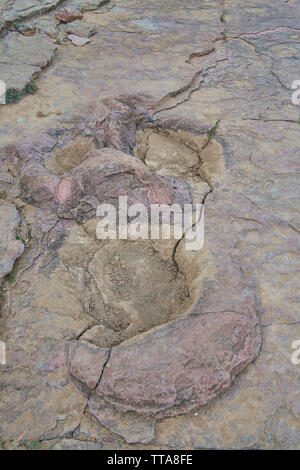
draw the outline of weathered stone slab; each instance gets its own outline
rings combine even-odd
[[[101,7],[101,6],[106,4],[109,3],[109,0],[68,0],[67,3],[68,6],[78,9],[82,11],[89,11],[96,10]]]
[[[96,418],[98,422],[114,433],[124,438],[127,443],[140,443],[145,444],[151,442],[155,437],[155,421],[152,417],[138,415],[133,412],[128,412],[125,414],[121,412],[114,407],[110,406],[106,401],[98,397],[94,398],[89,401],[88,410],[91,415]]]
[[[57,32],[57,26],[59,22],[51,12],[42,16],[38,16],[28,19],[30,20],[19,22],[21,23],[16,23],[15,28],[17,31],[24,35],[28,35],[28,36],[36,34],[38,32],[47,34],[51,39],[55,39]]]
[[[55,14],[56,18],[65,23],[74,22],[72,21],[80,19],[79,20],[83,18],[83,14],[79,11],[74,9],[68,8],[61,8],[63,9],[56,10]]]
[[[107,328],[97,324],[104,314],[93,302],[100,293],[91,294],[91,303],[81,297],[92,293],[86,278],[86,265],[95,250],[95,220],[91,219],[81,227],[71,219],[57,218],[58,197],[68,194],[71,179],[62,178],[63,172],[72,170],[85,156],[75,136],[73,151],[61,152],[64,129],[71,129],[81,118],[81,105],[86,113],[80,124],[85,131],[96,101],[121,94],[147,95],[148,123],[175,118],[176,122],[199,121],[211,130],[220,119],[216,139],[223,150],[224,166],[211,181],[211,192],[205,200],[205,245],[201,252],[187,254],[180,243],[173,258],[185,274],[197,312],[240,312],[256,311],[262,324],[263,344],[259,357],[239,375],[232,386],[214,400],[187,413],[162,419],[156,423],[154,447],[238,449],[245,448],[286,449],[299,448],[299,365],[292,363],[293,342],[300,338],[299,317],[299,107],[291,102],[291,83],[298,78],[299,36],[299,4],[298,0],[263,2],[204,0],[147,0],[123,0],[96,13],[85,12],[85,21],[96,26],[97,32],[88,48],[60,47],[58,59],[39,79],[40,93],[0,111],[1,157],[5,155],[1,183],[11,199],[18,197],[23,217],[32,224],[34,238],[15,266],[16,283],[7,283],[9,306],[2,300],[1,339],[7,340],[7,364],[1,371],[0,436],[17,439],[23,432],[26,439],[50,438],[50,447],[59,437],[62,447],[76,447],[85,442],[98,442],[94,427],[102,434],[105,425],[110,436],[122,435],[131,445],[118,440],[113,444],[119,448],[137,448],[154,439],[154,420],[146,414],[118,410],[117,406],[128,406],[125,401],[109,404],[109,399],[94,395],[88,413],[84,413],[87,401],[69,379],[63,353],[66,343],[80,335],[102,347],[114,347],[122,340],[120,333],[110,329],[116,317],[115,310],[107,315]],[[97,145],[134,155],[136,128],[140,126],[139,116],[134,127],[120,105],[115,115],[110,108],[97,117],[99,132],[95,139]],[[0,79],[13,77],[17,88],[41,69],[34,61],[34,49],[30,53],[30,62],[5,65],[1,48]],[[166,174],[174,162],[161,162],[162,157],[151,151],[144,161]],[[7,163],[6,143],[16,146],[15,158],[19,164]],[[40,17],[35,28],[55,35],[55,23],[50,21],[44,28]],[[63,5],[84,10],[88,0],[70,0]],[[46,169],[48,160],[57,158],[62,162],[59,171]],[[183,149],[176,151],[176,174],[186,175],[180,165]],[[213,146],[206,146],[207,166],[217,167],[211,153]],[[24,35],[36,30],[23,28],[17,19],[15,25]],[[136,397],[130,397],[129,384],[125,390],[131,401],[128,405],[136,407]],[[162,146],[151,138],[152,150]],[[111,447],[106,435],[100,445]],[[41,137],[39,145],[34,139],[37,129]],[[138,342],[136,338],[123,346],[127,348]],[[13,2],[0,1],[1,5],[13,6]],[[154,283],[145,294],[153,295]],[[165,388],[172,391],[172,383],[168,381]],[[83,423],[88,416],[93,424]],[[57,138],[49,143],[49,134]],[[72,433],[80,426],[81,434]]]
[[[81,20],[76,20],[66,26],[63,26],[63,29],[69,34],[71,34],[87,38],[95,34],[95,27],[91,24]]]
[[[73,340],[68,346],[67,358],[69,373],[82,383],[87,386],[89,390],[92,390],[97,384],[100,378],[104,366],[109,356],[109,350],[101,349],[90,343],[82,341],[77,341]]]
[[[200,405],[204,405],[223,392],[229,387],[239,373],[257,356],[261,342],[259,328],[255,320],[241,314],[227,312],[217,314],[193,315],[175,321],[166,326],[113,348],[111,355],[100,382],[91,399],[91,403],[99,397],[117,409],[125,412],[134,411],[139,414],[161,417],[184,413]]]
[[[4,12],[3,17],[6,22],[12,23],[16,21],[20,21],[33,16],[40,14],[45,13],[55,8],[63,0],[16,0],[10,9]]]
[[[0,45],[0,51],[1,57],[0,61],[1,71],[1,78],[6,84],[6,90],[12,88],[19,91],[24,89],[25,85],[38,75],[44,67],[46,67],[53,57],[56,49],[56,46],[46,34],[39,34],[29,37],[13,32],[11,32],[2,39]]]

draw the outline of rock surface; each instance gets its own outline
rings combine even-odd
[[[88,37],[83,37],[79,35],[71,34],[68,35],[69,41],[70,39],[74,46],[81,47],[90,42],[90,39],[86,38]]]
[[[31,37],[27,37],[13,32],[11,32],[1,40],[0,51],[5,63],[1,63],[1,80],[5,82],[7,90],[12,89],[20,91],[24,89],[26,85],[40,73],[42,69],[46,67],[51,61],[54,55],[56,48],[55,44],[44,34],[37,34]]]
[[[93,345],[82,341],[72,341],[68,346],[68,350],[67,355],[68,359],[68,368],[69,372],[74,379],[78,380],[82,385],[88,387],[83,390],[88,392],[87,393],[91,392],[97,385],[100,379],[103,369],[106,364],[109,357],[109,351],[107,350],[100,349]]]
[[[135,411],[139,414],[163,416],[184,413],[207,403],[226,389],[240,371],[257,356],[260,346],[260,336],[258,327],[245,316],[227,312],[218,314],[192,315],[184,319],[180,319],[153,333],[149,333],[126,344],[113,348],[111,355],[100,382],[91,400],[103,399],[120,411]],[[121,366],[126,363],[126,368]]]
[[[6,22],[11,23],[29,18],[38,14],[45,13],[55,8],[62,0],[15,0],[9,9],[4,11],[3,17]]]
[[[76,20],[69,24],[65,27],[66,32],[70,34],[87,38],[95,34],[95,28],[92,24],[85,22],[81,20]]]
[[[28,2],[28,13],[17,2],[1,7],[0,37],[0,74],[10,86],[21,90],[30,79],[37,76],[38,92],[13,105],[1,106],[0,123],[1,201],[12,215],[9,231],[6,216],[0,230],[3,239],[14,242],[19,221],[27,247],[16,261],[22,242],[16,244],[9,260],[15,282],[2,281],[0,334],[7,347],[7,365],[1,367],[0,438],[15,442],[37,440],[43,448],[72,448],[127,449],[143,448],[290,449],[299,448],[300,424],[299,398],[300,366],[291,362],[292,342],[300,338],[298,301],[299,283],[299,106],[291,104],[292,82],[298,78],[299,32],[299,5],[297,1],[283,2],[208,1],[128,0],[109,2],[69,0],[60,7],[85,11],[83,20],[98,32],[86,48],[77,48],[57,37],[61,29],[53,14],[58,2]],[[126,195],[133,202],[172,203],[205,202],[205,243],[202,251],[186,251],[184,241],[96,240],[96,208],[100,201],[117,205],[118,195]],[[52,10],[39,17],[43,5]],[[57,46],[56,61],[50,61]]]
[[[16,239],[16,231],[21,222],[21,218],[15,206],[8,202],[0,200],[0,228],[1,226],[0,235],[0,281],[9,273],[12,271],[15,260],[23,253],[24,247],[22,241]]]
[[[72,9],[66,8],[61,8],[63,9],[56,10],[55,13],[56,18],[65,23],[69,23],[75,20],[79,20],[83,18],[83,14],[80,11]]]

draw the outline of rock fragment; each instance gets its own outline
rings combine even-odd
[[[38,33],[33,36],[24,36],[15,32],[11,32],[4,37],[1,41],[0,50],[2,64],[1,65],[1,78],[6,84],[6,89],[9,90],[11,88],[20,91],[34,78],[40,73],[42,69],[50,63],[57,47],[53,42],[46,34]]]
[[[57,26],[59,22],[51,12],[42,16],[37,16],[29,19],[29,20],[21,22],[16,24],[15,27],[17,31],[24,35],[30,35],[37,32],[47,34],[50,38],[55,39],[57,32]]]
[[[83,14],[78,10],[76,10],[68,8],[64,8],[57,10],[55,13],[56,18],[65,23],[69,23],[75,20],[81,19],[83,18]]]
[[[95,34],[95,29],[94,25],[91,24],[84,21],[78,20],[76,20],[64,27],[68,34],[70,34],[82,37],[87,38]]]
[[[68,35],[69,41],[70,39],[73,44],[73,45],[77,47],[81,47],[85,45],[90,42],[90,39],[72,34],[70,34]]]
[[[10,9],[4,12],[3,16],[4,20],[10,23],[23,20],[39,14],[45,13],[53,9],[58,6],[61,0],[47,0],[43,2],[36,0],[16,0]]]

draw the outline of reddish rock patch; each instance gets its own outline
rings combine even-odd
[[[57,10],[55,13],[56,18],[65,23],[69,23],[75,20],[84,18],[83,17],[83,14],[79,11],[74,9],[64,8]]]
[[[256,320],[241,314],[230,312],[198,314],[174,321],[166,326],[139,337],[112,349],[111,355],[100,382],[89,402],[94,409],[93,402],[102,399],[120,411],[132,411],[150,416],[162,417],[180,414],[207,403],[229,388],[235,378],[258,354],[261,342],[260,330]]]

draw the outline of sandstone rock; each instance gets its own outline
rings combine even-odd
[[[2,419],[0,426],[1,435],[5,435],[7,439],[17,439],[20,435],[20,426],[25,427],[22,435],[24,440],[52,439],[71,432],[78,426],[87,403],[86,398],[80,394],[75,386],[67,377],[66,365],[64,363],[63,345],[57,341],[42,339],[35,343],[39,353],[35,354],[27,340],[19,337],[18,341],[22,349],[17,352],[13,343],[8,337],[6,341],[8,364],[1,372],[1,387],[4,392],[1,407],[2,413],[2,405],[6,411],[6,423]],[[31,369],[30,374],[25,371],[12,373],[9,369],[12,362],[17,369],[20,362],[26,363],[28,367],[32,361],[37,365]],[[23,318],[22,328],[28,331],[25,318]],[[35,410],[34,416],[31,413],[32,406]],[[31,423],[30,428],[26,429],[29,421]],[[69,409],[72,409],[71,415],[67,414]],[[38,313],[41,317],[41,309]],[[45,400],[40,398],[46,396]],[[13,316],[15,320],[15,310]],[[42,376],[43,380],[38,379]]]
[[[43,13],[47,12],[55,8],[62,0],[48,0],[44,1],[38,0],[16,0],[10,9],[4,12],[3,16],[4,20],[10,23],[17,21],[23,20],[32,16]]]
[[[224,449],[299,449],[299,367],[291,362],[292,342],[299,339],[299,164],[299,107],[291,103],[291,85],[298,73],[299,41],[299,2],[274,0],[271,7],[266,2],[202,1],[161,1],[153,0],[142,2],[123,0],[121,6],[110,3],[99,13],[87,12],[84,20],[98,28],[88,51],[67,44],[59,50],[58,59],[39,76],[39,93],[0,113],[1,167],[0,185],[32,226],[33,238],[14,267],[15,284],[6,283],[7,293],[1,301],[1,339],[7,342],[7,365],[1,368],[0,435],[7,438],[46,439],[48,447],[93,447],[127,449],[153,448]],[[188,412],[158,419],[133,411],[123,411],[95,392],[88,409],[81,382],[69,376],[64,347],[75,338],[89,340],[99,347],[116,349],[116,364],[121,348],[139,350],[146,338],[172,331],[174,323],[188,320],[171,318],[162,326],[157,313],[155,327],[140,322],[146,312],[137,306],[159,298],[159,292],[166,292],[167,274],[161,283],[154,283],[138,294],[132,282],[136,269],[127,270],[135,241],[113,246],[96,240],[95,205],[99,202],[96,189],[102,174],[89,162],[85,168],[85,147],[77,136],[90,136],[99,152],[104,150],[120,174],[106,173],[116,188],[100,185],[99,195],[116,199],[125,187],[137,202],[152,187],[159,201],[188,201],[198,192],[200,200],[205,200],[205,243],[202,250],[188,253],[183,244],[153,243],[152,252],[142,244],[136,251],[145,262],[145,278],[163,262],[170,266],[174,277],[169,292],[182,274],[189,294],[187,307],[177,312],[180,318],[196,311],[200,318],[220,315],[224,312],[241,312],[245,319],[258,317],[262,327],[263,343],[258,357],[215,399]],[[20,90],[42,68],[33,61],[41,54],[26,42],[21,55],[27,60],[6,64],[4,43],[11,35],[5,22],[0,33],[1,74]],[[135,195],[130,181],[137,177],[138,167],[128,163],[127,156],[138,157],[135,165],[146,163],[152,176]],[[114,289],[125,305],[119,271],[131,296],[131,316],[112,306]],[[88,180],[95,170],[95,177],[86,197],[76,185],[85,181],[76,171],[79,165]],[[53,29],[44,16],[25,21],[48,33]],[[64,6],[84,10],[91,0],[67,0]],[[122,407],[139,407],[127,384],[125,390],[132,403],[121,402]],[[0,2],[9,17],[20,3]],[[208,141],[208,133],[221,120],[215,138]],[[23,31],[17,18],[8,25]],[[110,261],[110,266],[97,266],[97,259]],[[105,304],[97,285],[101,285],[109,304]],[[85,210],[77,201],[78,192],[84,200]],[[121,363],[126,380],[132,377]],[[174,194],[172,184],[182,189]],[[47,48],[39,35],[42,51]],[[57,199],[72,196],[66,203]],[[112,379],[119,376],[114,366]],[[170,378],[166,388],[173,390]],[[152,359],[140,356],[147,364]],[[114,255],[119,261],[111,266]],[[37,35],[21,39],[31,41]],[[180,391],[189,394],[189,386]]]
[[[61,440],[60,440],[51,447],[52,450],[99,450],[103,449],[103,445],[96,443],[87,441],[85,442],[80,442],[79,440],[73,439],[63,439]]]
[[[16,276],[15,297],[8,309],[4,302],[1,321],[5,323],[5,336],[1,335],[1,339],[5,340],[7,349],[7,365],[1,371],[1,385],[3,396],[0,413],[6,413],[6,420],[1,419],[0,434],[15,440],[20,434],[20,426],[24,428],[24,439],[35,440],[43,437],[49,439],[72,432],[79,424],[87,403],[86,397],[81,394],[69,377],[65,351],[67,345],[72,338],[77,337],[88,325],[90,320],[85,315],[79,300],[80,285],[79,272],[74,278],[57,258],[56,251],[61,243],[63,234],[61,224],[54,224],[50,232],[42,234],[42,226],[49,223],[49,212],[27,206],[22,211],[26,223],[30,221],[33,228],[33,236],[32,245],[19,260],[19,270]],[[22,363],[24,367],[22,374],[19,367]],[[35,409],[35,413],[31,413],[31,408]],[[71,408],[71,415],[67,414]],[[11,289],[12,283],[7,288]]]
[[[0,281],[13,269],[14,261],[23,253],[24,247],[22,241],[16,239],[16,231],[21,222],[21,217],[14,205],[6,201],[0,199],[0,225],[1,229],[0,234]]]
[[[85,136],[77,135],[73,137],[67,141],[66,140],[65,144],[55,149],[54,155],[48,155],[50,156],[44,160],[48,169],[59,175],[65,174],[63,173],[70,171],[81,163],[89,152],[94,148],[93,142],[93,138],[90,136]]]
[[[109,328],[104,325],[96,325],[90,329],[85,332],[81,337],[82,340],[88,341],[100,347],[106,348],[110,348],[120,343],[120,335],[115,331]]]
[[[25,21],[19,22],[21,23],[16,23],[15,27],[18,32],[25,35],[29,35],[30,32],[35,33],[35,32],[44,33],[48,35],[52,39],[56,38],[57,30],[57,26],[59,22],[52,13],[41,16],[37,16]]]
[[[37,76],[41,71],[53,58],[56,48],[52,41],[44,34],[37,34],[31,37],[23,36],[14,32],[11,32],[1,40],[0,49],[4,64],[1,67],[1,78],[6,84],[6,90],[11,88],[19,91],[23,90],[27,83]]]
[[[171,204],[176,201],[191,201],[188,186],[181,181],[165,180],[151,171],[141,162],[135,158],[118,151],[110,149],[92,150],[82,163],[64,176],[59,183],[57,189],[57,196],[60,203],[59,212],[67,217],[74,217],[85,220],[95,215],[98,205],[103,201],[114,200],[116,204],[120,195],[128,196],[128,203],[142,202],[148,206],[152,203],[162,203]]]
[[[104,367],[109,357],[109,351],[107,350],[101,349],[94,345],[81,341],[72,341],[68,346],[67,360],[69,365],[68,369],[72,377],[73,377],[80,382],[90,391],[95,388],[99,381]]]
[[[99,425],[99,422],[88,413],[86,413],[82,418],[81,424],[79,429],[74,432],[74,438],[82,440],[86,440],[87,439],[96,442],[105,448],[110,449],[115,449],[120,448],[120,446],[122,439],[117,436],[113,434],[107,429]]]
[[[155,434],[155,420],[147,416],[140,416],[132,412],[127,412],[125,415],[109,404],[99,396],[93,396],[89,401],[88,409],[90,414],[96,418],[101,424],[114,433],[124,438],[127,443],[140,443],[145,444],[153,441]]]
[[[299,326],[271,325],[263,329],[263,347],[255,363],[249,366],[246,373],[242,374],[233,388],[206,406],[196,409],[197,413],[164,420],[156,426],[156,444],[163,446],[188,447],[225,449],[239,449],[244,448],[257,449],[297,449],[299,445],[299,434],[300,428],[298,419],[297,406],[299,399],[294,384],[299,381],[299,370],[291,363],[290,356],[292,338],[299,337],[300,331]],[[240,419],[247,415],[247,420]],[[180,435],[182,428],[185,432]]]
[[[74,143],[79,144],[80,151],[74,153],[72,145],[57,149],[52,160],[48,158],[46,162],[50,172],[40,161],[39,154],[31,144],[30,149],[32,156],[27,162],[20,175],[20,183],[22,196],[28,203],[47,208],[51,208],[69,218],[76,218],[80,221],[85,221],[95,216],[97,207],[100,203],[111,199],[114,204],[118,204],[118,196],[128,196],[128,203],[143,202],[148,208],[151,203],[171,204],[175,203],[182,204],[191,202],[191,188],[184,181],[174,178],[162,178],[150,170],[139,160],[131,156],[112,149],[104,149],[94,150],[86,154],[84,152],[91,148],[91,143],[88,138],[81,139],[77,138]],[[61,178],[52,172],[60,174],[66,169],[74,167],[70,172],[66,172]],[[74,157],[74,163],[69,159]],[[64,160],[68,157],[68,163]]]
[[[229,312],[216,314],[194,315],[176,321],[165,327],[132,340],[113,349],[101,380],[91,399],[96,401],[98,396],[109,404],[122,411],[134,411],[140,414],[163,416],[180,414],[205,404],[226,390],[239,372],[257,356],[260,346],[259,330],[255,321],[241,315]],[[121,367],[126,363],[128,367]]]
[[[80,47],[85,45],[91,41],[88,38],[79,36],[74,34],[70,34],[68,35],[69,41],[70,39],[74,46]]]
[[[56,10],[55,14],[56,18],[65,23],[67,23],[71,22],[75,20],[81,19],[83,18],[83,14],[80,11],[71,9],[69,8],[61,8],[63,9]]]
[[[82,37],[87,38],[95,34],[95,27],[89,23],[80,20],[76,20],[69,24],[65,27],[65,29],[70,35],[74,36],[78,36]],[[82,44],[77,44],[80,45]]]
[[[109,2],[109,0],[72,0],[72,6],[81,10],[82,11],[89,11],[96,10],[102,6]]]
[[[21,34],[24,36],[32,36],[37,32],[37,28],[33,25],[31,24],[26,24],[20,23],[20,24],[16,26],[16,30]]]
[[[106,243],[102,250],[96,250],[88,266],[88,272],[94,281],[91,290],[93,300],[91,309],[96,319],[115,333],[114,337],[108,334],[107,341],[111,338],[113,342],[118,339],[118,343],[135,335],[178,317],[190,307],[189,289],[182,274],[176,272],[172,257],[172,252],[166,251],[164,260],[161,253],[157,253],[148,241],[125,242],[112,240],[112,243]],[[104,306],[97,296],[97,292],[101,292]],[[161,241],[161,252],[165,247]],[[104,347],[105,341],[100,345]],[[173,241],[173,247],[177,241]]]

